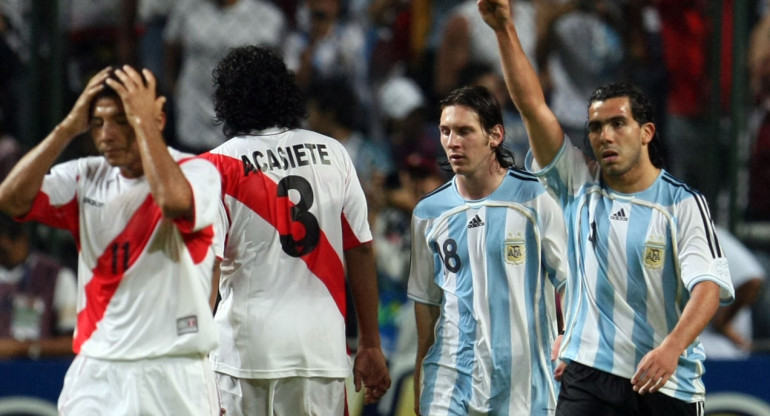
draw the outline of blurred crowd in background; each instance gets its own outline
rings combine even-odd
[[[452,176],[438,166],[443,157],[438,135],[438,101],[458,86],[480,84],[493,91],[504,110],[506,141],[520,167],[529,146],[525,130],[505,88],[494,34],[480,18],[473,0],[49,0],[0,0],[0,177],[62,117],[92,74],[105,66],[126,63],[151,69],[158,79],[160,93],[166,96],[171,121],[164,132],[170,146],[195,153],[205,152],[226,140],[212,110],[212,70],[230,47],[252,44],[274,47],[285,59],[307,97],[306,127],[342,141],[352,157],[368,199],[380,284],[380,320],[384,351],[389,355],[394,383],[414,366],[413,309],[406,298],[410,242],[409,229],[411,210],[420,198]],[[708,197],[713,215],[737,250],[726,249],[730,265],[752,265],[739,274],[749,283],[737,311],[725,311],[711,328],[736,357],[770,352],[770,296],[764,283],[770,260],[770,65],[770,1],[722,0],[512,0],[515,23],[524,48],[540,74],[550,105],[573,143],[584,150],[587,99],[594,88],[609,81],[628,80],[640,85],[655,101],[658,131],[666,147],[666,168]],[[64,235],[40,226],[6,233],[4,224],[0,239],[0,296],[5,296],[0,337],[57,335],[72,331],[73,294],[70,289],[50,290],[43,308],[63,317],[44,331],[13,332],[11,293],[21,291],[14,271],[28,256],[11,256],[12,241],[29,240],[29,256],[46,255],[60,262],[50,280],[69,288],[58,268],[75,269],[76,248]],[[67,158],[96,153],[86,137],[68,150]],[[12,349],[0,341],[0,355],[13,357]],[[733,316],[753,312],[753,316],[733,324]],[[739,293],[744,282],[735,281]],[[27,306],[28,315],[38,306]]]

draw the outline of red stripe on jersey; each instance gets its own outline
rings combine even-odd
[[[196,232],[188,233],[183,233],[182,236],[183,240],[192,259],[195,264],[199,264],[205,259],[209,249],[211,247],[214,235],[214,229],[212,225],[207,227]]]
[[[89,283],[85,286],[86,306],[78,315],[77,322],[77,331],[73,344],[74,353],[79,353],[83,343],[88,340],[96,328],[97,323],[103,318],[106,309],[124,276],[127,269],[131,267],[144,250],[158,223],[163,218],[160,210],[150,195],[144,201],[138,208],[126,225],[122,233],[110,242],[98,259],[96,266],[92,272],[93,276]]]
[[[220,172],[223,182],[222,191],[241,202],[266,221],[274,226],[279,235],[286,236],[290,235],[295,242],[302,240],[306,233],[305,227],[298,221],[292,221],[292,209],[297,206],[290,201],[288,197],[278,197],[278,185],[271,178],[259,171],[252,170],[246,174],[243,161],[234,158],[218,154],[207,153],[200,156],[211,161]],[[299,257],[306,263],[310,271],[323,282],[329,291],[343,317],[346,317],[346,311],[344,267],[336,252],[323,231],[319,230],[320,235],[317,246],[310,252]]]
[[[363,243],[358,239],[344,214],[342,214],[341,217],[342,230],[343,242],[343,250],[348,250],[357,247]]]
[[[73,235],[78,252],[80,248],[79,233],[79,221],[77,195],[65,204],[58,206],[51,205],[49,196],[43,192],[39,191],[30,210],[26,215],[15,218],[20,221],[36,221],[49,226],[69,231]]]

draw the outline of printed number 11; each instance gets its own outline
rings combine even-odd
[[[112,273],[117,274],[120,272],[124,272],[128,269],[130,253],[129,248],[129,242],[125,242],[121,244],[119,243],[114,243],[112,246]],[[122,256],[119,254],[122,248]]]

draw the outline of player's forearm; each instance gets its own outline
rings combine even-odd
[[[704,281],[695,285],[691,293],[691,298],[687,303],[677,324],[673,330],[664,340],[662,344],[667,344],[681,353],[692,343],[708,324],[713,317],[719,307],[719,294],[720,288],[716,283],[709,281]]]
[[[439,308],[435,306],[415,302],[415,315],[417,334],[417,349],[415,361],[414,384],[414,389],[415,413],[419,415],[419,405],[421,389],[421,377],[422,363],[429,349],[435,341],[434,334],[434,328],[440,312]]]
[[[30,151],[18,162],[0,185],[0,210],[11,216],[20,216],[28,213],[42,185],[45,176],[66,147],[79,133],[70,129],[63,123],[56,126],[52,132],[40,143]]]
[[[189,183],[176,162],[169,153],[160,131],[153,121],[135,127],[144,173],[150,186],[151,192],[156,203],[167,218],[186,217],[192,216],[194,204],[192,190]]]
[[[380,342],[378,316],[378,291],[377,286],[374,255],[371,243],[367,243],[345,251],[345,258],[348,274],[348,278],[356,309],[360,333],[359,338],[359,347],[380,347]]]
[[[521,45],[513,22],[509,22],[495,31],[498,42],[505,82],[512,100],[522,116],[529,136],[533,154],[540,165],[545,166],[551,162],[563,143],[563,133],[557,120],[547,105],[542,87],[537,73],[530,62]]]

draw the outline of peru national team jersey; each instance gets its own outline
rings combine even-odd
[[[220,337],[220,347],[210,355],[215,371],[242,378],[324,377],[343,378],[350,374],[350,360],[346,349],[345,319],[346,315],[344,251],[371,240],[365,197],[349,155],[337,140],[306,130],[269,129],[250,136],[235,137],[203,156],[215,163],[222,176],[224,205],[229,223],[221,266],[220,291],[222,297],[215,318]]]
[[[407,296],[418,302],[441,307],[433,343],[423,361],[424,386],[420,400],[421,414],[440,415],[467,414],[550,415],[554,412],[558,390],[553,377],[554,365],[550,359],[550,350],[557,333],[554,293],[564,285],[568,272],[566,258],[566,230],[560,208],[533,175],[514,169],[508,171],[501,185],[485,199],[467,202],[459,195],[454,179],[422,199],[414,210],[412,222],[412,254]]]
[[[727,262],[717,238],[706,202],[703,196],[663,170],[649,189],[633,194],[619,193],[602,184],[596,162],[587,162],[580,150],[570,145],[567,138],[552,163],[536,173],[557,197],[564,210],[569,232],[569,256],[572,273],[567,286],[566,332],[561,345],[560,359],[574,361],[628,379],[632,377],[638,364],[645,355],[660,344],[676,325],[694,286],[701,281],[712,281],[720,286],[720,299],[723,304],[732,302],[734,294]],[[680,357],[678,368],[659,392],[687,402],[702,401],[706,392],[702,381],[704,349],[697,339]],[[527,167],[532,170],[539,169],[530,152],[527,156]]]
[[[22,220],[34,220],[51,226],[68,230],[73,234],[78,250],[78,275],[77,322],[73,345],[74,351],[80,355],[107,360],[133,360],[165,356],[206,354],[216,346],[216,337],[208,301],[211,287],[211,273],[215,257],[213,248],[214,224],[218,211],[217,195],[220,189],[219,175],[214,167],[207,161],[169,149],[190,184],[194,199],[194,221],[164,219],[151,194],[146,177],[130,179],[124,177],[102,157],[88,157],[70,161],[54,166],[44,179],[42,187],[30,211]]]

